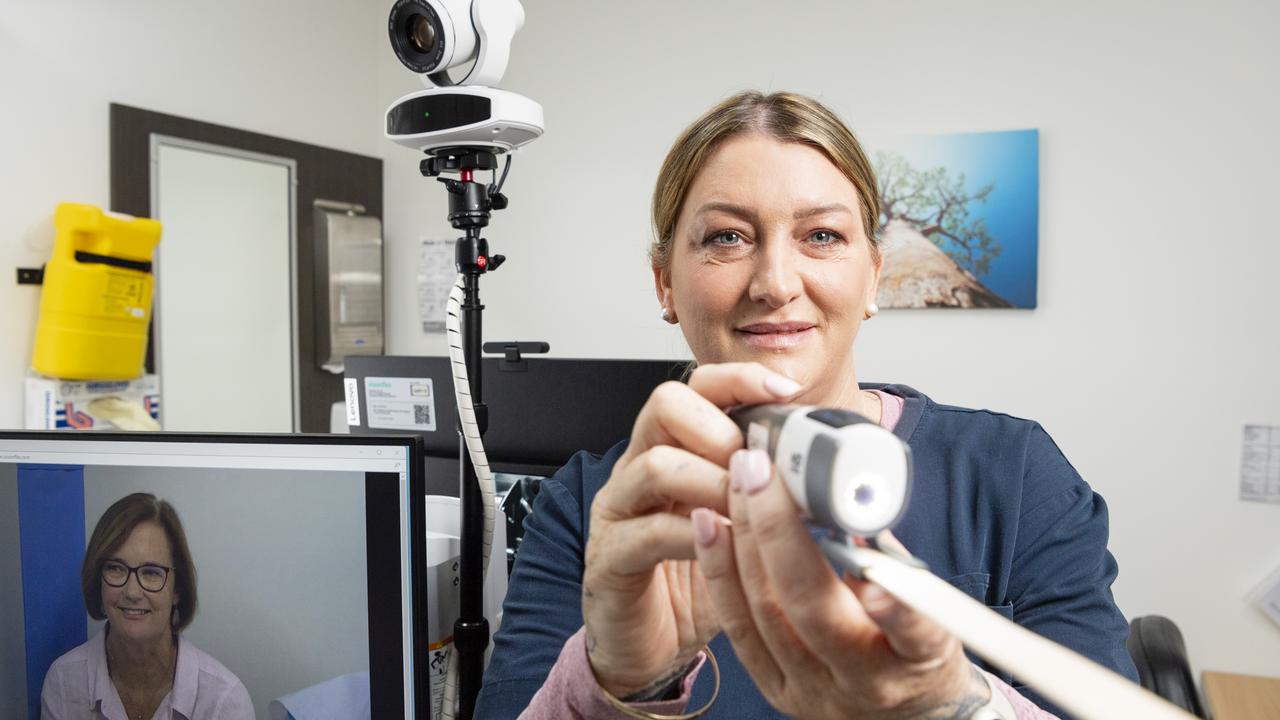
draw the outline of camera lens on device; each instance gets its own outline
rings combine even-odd
[[[416,73],[428,73],[438,71],[446,53],[445,43],[449,40],[438,13],[432,5],[433,0],[395,0],[388,21],[388,28],[390,43],[397,57],[407,68]]]
[[[408,29],[408,37],[415,50],[424,54],[432,51],[436,38],[436,32],[433,24],[426,16],[419,14],[415,14],[410,17]]]

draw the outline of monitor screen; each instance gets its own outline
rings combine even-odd
[[[179,672],[184,659],[211,657],[218,672],[242,682],[256,718],[425,717],[429,700],[414,658],[425,657],[424,630],[415,623],[415,601],[420,603],[423,561],[421,446],[414,437],[130,434],[0,433],[0,577],[0,685],[0,707],[27,709],[16,716],[38,717],[46,676],[93,673],[108,666],[103,653],[126,642],[145,643],[166,635],[166,625],[152,622],[167,613]],[[178,519],[179,543],[167,521],[137,520],[141,508],[171,508]],[[184,618],[181,596],[186,587],[197,600],[194,614]],[[146,526],[163,531],[163,547],[145,543]],[[111,697],[93,697],[88,702],[114,703]],[[145,554],[162,554],[168,565]]]

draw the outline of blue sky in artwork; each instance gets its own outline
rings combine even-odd
[[[985,203],[972,203],[969,207],[972,217],[984,219],[991,234],[1002,245],[1002,251],[992,262],[989,271],[979,278],[986,286],[1016,307],[1031,308],[1036,306],[1038,242],[1038,130],[1016,130],[1007,131],[907,137],[869,143],[872,149],[899,153],[917,170],[923,171],[942,166],[952,175],[964,173],[966,190],[974,193],[986,184],[994,184],[994,189]]]

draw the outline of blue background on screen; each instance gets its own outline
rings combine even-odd
[[[86,547],[83,466],[19,465],[17,481],[27,677],[29,718],[38,719],[43,680],[51,664],[61,655],[87,641],[87,622],[79,574]]]

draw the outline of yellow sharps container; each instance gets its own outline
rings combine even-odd
[[[154,286],[152,271],[153,252],[160,239],[161,225],[158,221],[107,213],[91,205],[63,203],[55,211],[56,238],[53,255],[45,269],[32,365],[37,372],[54,378],[81,380],[118,380],[138,378],[143,372]]]

